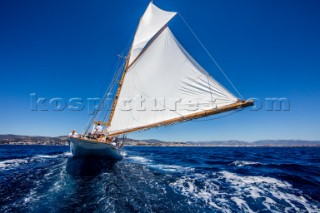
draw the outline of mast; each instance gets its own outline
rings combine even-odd
[[[113,118],[115,108],[117,104],[119,95],[121,90],[122,85],[124,80],[125,75],[127,71],[127,68],[129,60],[128,57],[129,59],[130,54],[128,54],[128,56],[126,60],[126,64],[120,80],[118,88],[116,94],[115,98],[114,98],[112,107],[111,111],[107,124],[107,126],[110,126],[112,118]]]
[[[191,114],[187,116],[175,118],[161,122],[156,123],[149,125],[144,126],[130,129],[110,134],[110,136],[115,136],[132,132],[149,129],[151,128],[169,125],[175,123],[197,119],[204,117],[222,113],[230,111],[247,107],[251,106],[255,103],[251,100],[247,100],[249,101],[239,101],[233,104],[222,107],[218,109],[213,109],[200,112]]]

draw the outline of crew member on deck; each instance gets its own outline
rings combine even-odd
[[[102,127],[100,122],[98,122],[97,125],[94,130],[94,134],[101,135],[99,134],[103,134],[103,127]]]
[[[69,135],[69,137],[76,138],[80,137],[79,136],[76,132],[76,130],[72,130],[72,131]]]

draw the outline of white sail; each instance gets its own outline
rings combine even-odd
[[[119,96],[110,125],[108,129],[109,134],[113,134],[138,128],[143,128],[150,125],[167,121],[171,119],[187,116],[202,111],[216,108],[217,109],[237,102],[237,98],[224,88],[205,71],[201,66],[197,64],[178,42],[168,27],[152,42],[152,43],[140,57],[130,66],[125,75]]]
[[[129,62],[129,65],[134,61],[141,52],[142,50],[154,35],[158,33],[162,27],[163,28],[176,14],[176,12],[169,12],[162,10],[157,7],[151,2],[147,8],[144,14],[141,19],[135,35],[131,50]]]

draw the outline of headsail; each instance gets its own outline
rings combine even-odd
[[[163,11],[156,7],[151,2],[140,22],[132,47],[116,98],[112,113],[109,120],[108,134],[113,135],[117,135],[168,124],[215,114],[250,105],[250,103],[239,101],[235,96],[222,86],[205,71],[187,52],[179,43],[170,30],[166,25],[173,17],[176,13]]]

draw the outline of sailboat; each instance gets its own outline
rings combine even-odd
[[[234,95],[213,78],[205,69],[201,67],[181,45],[168,26],[168,24],[178,13],[161,10],[151,2],[141,18],[132,43],[131,48],[127,55],[121,77],[118,83],[114,97],[106,121],[100,121],[106,126],[105,135],[110,139],[133,132],[174,124],[230,111],[237,110],[253,105],[253,100],[241,100]],[[70,138],[70,148],[73,156],[97,156],[120,160],[121,156],[119,151],[122,145],[117,145],[105,142],[102,142],[97,139],[90,139],[86,136],[87,128],[84,136],[80,138]]]

